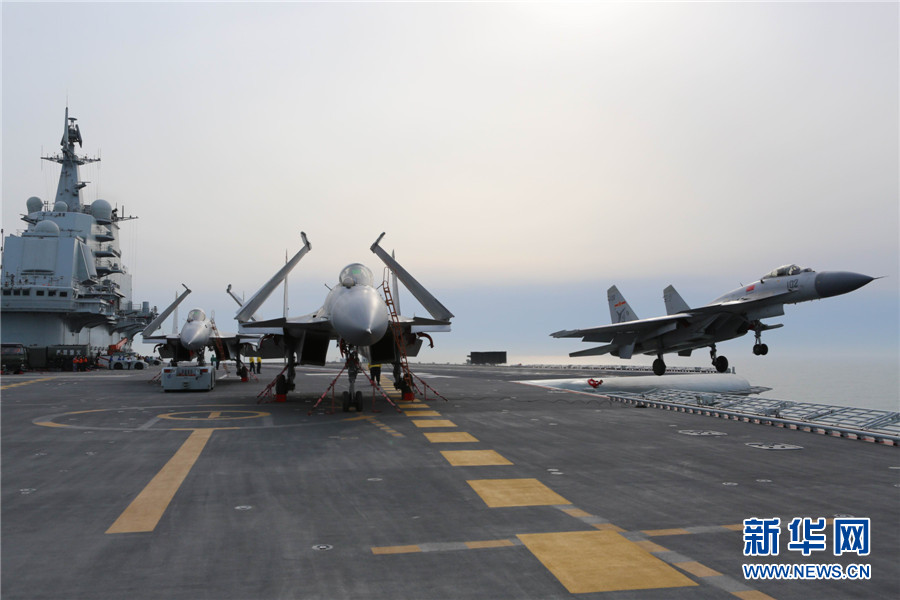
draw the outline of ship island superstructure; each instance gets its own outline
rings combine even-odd
[[[132,302],[132,277],[123,264],[120,243],[120,222],[134,218],[123,216],[106,200],[98,199],[89,204],[83,203],[81,191],[88,184],[80,179],[79,166],[100,160],[76,155],[75,144],[82,145],[81,130],[66,109],[65,121],[60,153],[41,158],[62,165],[55,200],[52,205],[35,196],[26,200],[27,214],[21,216],[28,229],[5,238],[2,260],[2,309],[0,313],[0,332],[3,344],[22,344],[34,355],[42,355],[42,348],[48,348],[52,357],[54,347],[78,347],[84,353],[96,355],[106,351],[111,344],[127,350],[134,335],[145,327],[156,314],[147,301],[138,306]]]

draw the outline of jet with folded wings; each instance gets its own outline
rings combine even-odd
[[[393,293],[386,283],[384,291],[394,309],[392,316],[386,298],[382,298],[376,287],[372,271],[362,263],[351,263],[340,272],[336,285],[330,289],[322,306],[314,312],[296,317],[284,317],[266,320],[254,320],[254,314],[311,248],[305,233],[301,233],[304,245],[260,290],[243,305],[236,315],[240,332],[265,334],[263,345],[274,345],[281,348],[287,361],[285,376],[288,390],[294,390],[295,364],[324,365],[330,342],[336,339],[349,356],[357,352],[368,358],[370,364],[391,363],[394,367],[395,383],[400,381],[401,354],[416,357],[425,338],[431,341],[428,332],[449,331],[453,315],[389,254],[379,246],[383,233],[370,248],[386,265],[393,277]],[[397,280],[409,290],[431,317],[403,317],[397,306]],[[344,400],[344,411],[352,404],[361,411],[361,392],[355,392],[354,383],[359,364],[354,359],[347,362],[351,390]]]
[[[167,335],[154,335],[165,320],[192,291],[183,284],[185,291],[151,323],[142,332],[143,342],[156,344],[156,348],[162,358],[171,359],[171,365],[176,366],[178,362],[196,359],[201,366],[206,363],[205,351],[208,347],[220,361],[234,360],[238,369],[242,367],[241,355],[259,355],[258,349],[262,336],[249,334],[224,334],[217,329],[213,320],[200,308],[195,308],[189,311],[187,319],[179,331],[174,331]],[[263,357],[270,358],[278,358],[281,354],[269,354]]]
[[[608,298],[612,324],[584,329],[558,331],[549,335],[556,338],[580,338],[585,342],[598,342],[606,345],[571,353],[571,357],[609,354],[628,360],[635,354],[656,355],[652,369],[656,375],[663,375],[666,370],[663,354],[677,352],[679,356],[689,356],[695,348],[709,347],[713,365],[720,373],[728,369],[728,358],[717,355],[715,343],[740,337],[751,331],[755,333],[754,355],[768,354],[768,346],[761,341],[761,332],[784,326],[780,324],[764,324],[762,319],[784,316],[784,305],[826,298],[851,292],[871,282],[874,277],[851,272],[817,272],[795,265],[786,265],[773,270],[752,284],[732,291],[701,307],[690,308],[671,284],[663,291],[667,316],[639,319],[616,287],[609,287]]]

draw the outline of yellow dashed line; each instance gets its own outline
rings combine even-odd
[[[449,420],[442,420],[438,419],[430,420],[423,420],[413,420],[412,423],[420,428],[450,428],[457,427],[456,424]]]
[[[448,462],[453,466],[476,466],[513,465],[513,463],[495,451],[491,450],[466,450],[462,451],[441,451],[441,453]]]
[[[653,556],[635,543],[614,532],[606,531],[571,532],[518,535],[519,539],[566,588],[571,593],[587,593],[694,586],[699,585],[661,560]]]
[[[422,434],[432,443],[454,443],[477,442],[479,441],[475,437],[468,433],[462,432],[441,432],[427,433]]]
[[[419,545],[408,545],[406,546],[373,547],[372,550],[373,554],[379,555],[390,554],[412,553],[421,552]]]
[[[581,509],[575,508],[567,508],[561,510],[570,516],[578,518],[590,517],[591,515],[585,511]]]
[[[490,508],[500,507],[543,506],[552,505],[564,505],[572,504],[536,479],[484,479],[466,481],[482,499]]]
[[[611,523],[599,523],[592,526],[598,530],[605,531],[624,532],[625,530]]]
[[[439,412],[431,410],[407,410],[403,413],[409,417],[420,417],[441,416]]]

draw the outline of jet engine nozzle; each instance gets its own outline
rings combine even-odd
[[[331,311],[333,326],[344,341],[352,346],[369,346],[380,340],[386,332],[389,322],[389,315],[384,301],[374,288],[366,286],[354,286],[350,288],[344,288],[338,298],[334,302]]]
[[[822,272],[817,274],[815,280],[815,289],[817,294],[822,298],[830,297],[851,292],[867,284],[876,278],[853,272],[842,272]]]

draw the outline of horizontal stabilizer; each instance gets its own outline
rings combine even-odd
[[[678,314],[679,313],[688,312],[690,309],[688,305],[678,293],[672,285],[668,285],[663,292],[665,306],[668,315]]]
[[[185,290],[181,295],[176,298],[172,304],[168,307],[142,331],[142,337],[149,336],[159,328],[165,320],[192,291],[184,284],[182,284]]]
[[[618,347],[614,344],[610,344],[585,350],[573,352],[568,355],[572,357],[590,356],[607,354]]]
[[[305,232],[301,232],[301,237],[305,245],[252,297],[243,306],[238,312],[235,317],[239,323],[245,323],[251,320],[254,314],[299,262],[310,250],[311,246],[307,239]]]
[[[385,234],[383,232],[370,248],[388,267],[391,271],[405,286],[434,319],[447,323],[454,315],[445,307],[390,255],[378,245]]]
[[[636,315],[615,285],[608,289],[608,299],[611,321],[614,324],[630,321],[637,320]]]

